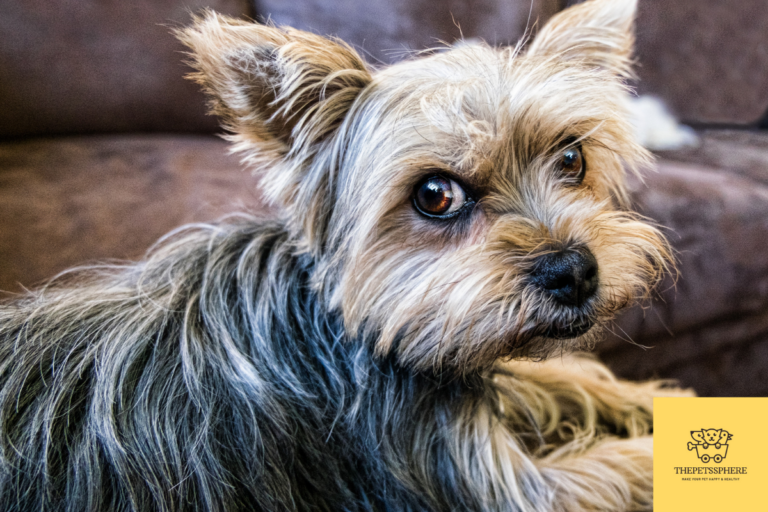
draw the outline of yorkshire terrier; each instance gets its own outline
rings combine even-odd
[[[280,210],[272,219],[238,215],[214,225],[187,226],[164,238],[141,263],[77,270],[0,307],[0,509],[7,511],[615,511],[652,509],[652,396],[683,393],[660,382],[638,384],[620,381],[595,359],[567,354],[591,346],[616,311],[646,296],[670,265],[670,248],[659,230],[628,209],[624,170],[637,171],[650,157],[634,140],[625,112],[636,0],[589,0],[553,17],[530,43],[502,49],[468,43],[374,71],[346,44],[297,30],[234,20],[209,11],[177,35],[190,48],[195,74],[246,163],[263,176],[264,195]]]

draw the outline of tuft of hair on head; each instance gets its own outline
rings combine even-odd
[[[211,113],[219,116],[230,134],[226,138],[234,143],[232,151],[244,153],[244,162],[262,174],[265,194],[268,200],[286,207],[303,210],[291,216],[306,219],[317,215],[322,194],[313,193],[329,187],[327,173],[318,170],[311,176],[309,167],[322,146],[341,123],[362,89],[371,81],[371,74],[362,58],[346,43],[288,27],[278,27],[226,17],[209,9],[194,18],[192,26],[178,30],[174,33],[190,50],[190,64],[196,71],[187,76],[199,83],[210,97]]]
[[[620,77],[629,78],[633,76],[632,67],[632,54],[635,40],[634,25],[637,7],[637,0],[589,0],[562,11],[549,20],[532,42],[528,49],[528,55],[555,56],[580,61],[585,65],[607,69]]]

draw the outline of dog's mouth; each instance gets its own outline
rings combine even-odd
[[[527,329],[516,333],[515,340],[511,345],[516,351],[523,350],[533,342],[538,339],[562,340],[575,339],[587,334],[598,322],[593,316],[584,315],[567,322],[561,322],[548,324],[544,323],[533,324]]]
[[[547,326],[545,326],[541,334],[544,337],[554,339],[571,339],[580,337],[590,331],[595,324],[595,321],[589,317],[583,317],[566,324],[554,324]]]

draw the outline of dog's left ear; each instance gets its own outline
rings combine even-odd
[[[606,69],[621,77],[631,77],[631,60],[634,43],[634,23],[637,7],[637,0],[590,0],[561,11],[545,24],[531,44],[528,50],[528,55],[553,56],[557,55],[563,58],[581,62],[586,65]]]
[[[329,178],[316,170],[314,175],[308,175],[307,163],[313,160],[320,147],[341,124],[359,93],[371,80],[371,75],[362,59],[352,48],[341,42],[291,28],[283,28],[230,18],[209,11],[195,19],[191,27],[177,31],[176,36],[191,49],[192,65],[197,71],[189,76],[202,85],[211,98],[211,111],[222,118],[225,127],[233,133],[227,137],[235,143],[235,150],[243,152],[248,163],[264,173],[265,192],[268,198],[290,208],[308,209],[313,202],[322,201],[315,192],[321,192]],[[313,212],[295,212],[294,218]]]

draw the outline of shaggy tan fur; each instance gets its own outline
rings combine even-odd
[[[469,45],[379,71],[371,78],[360,59],[346,46],[295,30],[250,25],[210,15],[181,36],[191,48],[200,74],[192,75],[214,94],[214,111],[224,116],[246,161],[262,171],[269,196],[284,205],[294,223],[299,221],[314,251],[332,252],[318,284],[343,311],[350,332],[382,329],[378,351],[388,353],[398,332],[408,331],[398,348],[404,360],[418,367],[440,365],[448,358],[468,367],[491,364],[502,355],[544,356],[556,348],[545,343],[527,344],[522,353],[513,350],[520,333],[564,313],[525,289],[526,262],[543,253],[577,245],[588,245],[600,263],[602,285],[596,311],[606,321],[615,311],[647,293],[664,271],[670,255],[662,235],[635,214],[614,209],[625,203],[624,166],[634,169],[648,162],[648,154],[634,142],[623,102],[634,12],[632,2],[590,2],[555,16],[525,53],[516,48],[499,51],[483,45]],[[471,225],[462,234],[420,220],[409,204],[414,183],[427,171],[457,175],[485,192]],[[563,141],[570,136],[582,141],[589,169],[583,187],[565,190],[551,170]],[[330,139],[327,132],[338,125],[341,133]],[[579,344],[588,347],[594,333]]]

